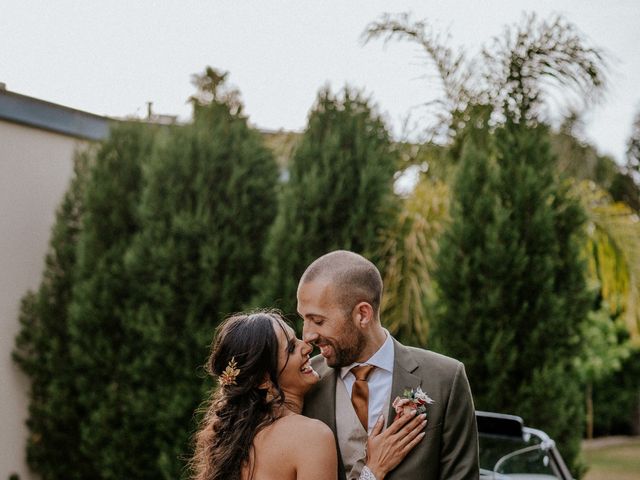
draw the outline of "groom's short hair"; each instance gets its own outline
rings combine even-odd
[[[353,252],[344,250],[337,250],[323,255],[310,264],[301,277],[300,284],[306,283],[317,280],[325,280],[331,282],[340,304],[346,313],[350,313],[354,306],[361,301],[365,301],[371,305],[377,318],[379,311],[383,287],[383,282],[379,271],[373,263],[362,256]]]

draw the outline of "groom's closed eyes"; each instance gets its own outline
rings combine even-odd
[[[308,319],[315,324],[315,325],[320,326],[324,323],[325,319],[324,317],[315,315],[313,314],[309,314],[305,317]],[[300,317],[304,323],[305,319],[305,318],[301,316]]]

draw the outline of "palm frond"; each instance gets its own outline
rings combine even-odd
[[[417,186],[411,195],[404,200],[402,209],[394,226],[382,232],[380,256],[383,260],[383,278],[385,286],[385,293],[381,310],[382,318],[390,332],[408,342],[426,345],[429,331],[429,321],[428,302],[433,293],[432,268],[439,238],[448,217],[450,195],[448,186],[444,182],[423,180]]]
[[[589,180],[576,184],[575,188],[581,198],[588,216],[586,251],[591,279],[599,283],[603,299],[609,306],[611,315],[619,315],[623,318],[633,342],[640,345],[640,220],[635,212],[624,203],[613,201],[609,194]]]

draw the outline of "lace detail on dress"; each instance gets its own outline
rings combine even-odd
[[[365,465],[360,475],[359,480],[377,480],[375,476],[371,470]]]

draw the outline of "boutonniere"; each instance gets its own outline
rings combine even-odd
[[[418,386],[416,389],[405,389],[402,396],[396,397],[392,404],[397,416],[401,416],[404,414],[409,414],[411,410],[416,410],[418,414],[426,413],[428,405],[435,403],[435,401],[430,397]]]

